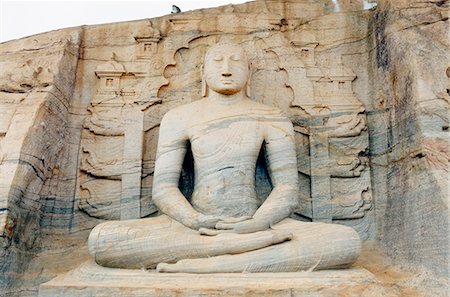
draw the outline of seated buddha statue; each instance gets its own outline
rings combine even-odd
[[[314,222],[300,222],[289,217],[298,205],[299,190],[296,150],[292,123],[278,109],[252,101],[247,95],[250,66],[243,48],[234,44],[216,44],[206,52],[203,70],[202,91],[203,99],[175,108],[166,113],[161,122],[154,175],[152,199],[161,212],[160,216],[133,220],[103,222],[93,229],[88,240],[89,252],[99,265],[116,268],[139,269],[155,269],[159,272],[211,273],[228,272],[289,272],[349,267],[356,260],[360,252],[360,238],[352,228],[340,225]],[[258,199],[255,187],[255,173],[258,156],[263,146],[267,167],[273,189],[265,200]],[[180,176],[188,145],[190,145],[194,161],[194,187],[192,196],[189,201],[179,189]]]

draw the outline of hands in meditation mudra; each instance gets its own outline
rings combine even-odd
[[[248,60],[242,48],[233,44],[219,44],[210,48],[205,57],[202,92],[205,98],[169,111],[161,122],[153,186],[153,200],[163,215],[156,217],[133,220],[104,222],[93,228],[89,238],[89,252],[99,265],[117,268],[156,268],[160,272],[212,273],[219,272],[287,272],[349,267],[357,258],[360,251],[360,238],[352,228],[333,224],[302,222],[288,218],[297,206],[299,191],[296,151],[292,124],[278,109],[249,100],[246,90],[250,72]],[[263,203],[257,198],[255,186],[255,172],[258,155],[263,145],[265,149],[267,165],[273,188],[270,194]],[[189,141],[194,159],[195,179],[194,191],[190,202],[183,196],[178,187],[183,162]]]

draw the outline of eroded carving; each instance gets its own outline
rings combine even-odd
[[[97,177],[107,178],[111,179],[120,180],[121,178],[121,172],[122,166],[121,161],[117,159],[113,159],[103,160],[97,157],[96,153],[88,149],[83,148],[83,157],[80,166],[80,170]]]
[[[357,233],[351,228],[330,224],[304,223],[287,218],[298,206],[299,186],[294,131],[291,123],[278,109],[251,101],[245,92],[249,76],[248,60],[242,48],[232,44],[220,44],[212,47],[206,54],[204,69],[204,99],[171,110],[164,117],[161,123],[153,183],[153,200],[163,214],[159,217],[138,220],[109,222],[98,225],[91,233],[89,240],[89,251],[98,264],[111,267],[130,268],[156,268],[160,272],[192,272],[197,273],[220,272],[274,272],[322,269],[347,266],[354,262],[359,253],[360,243]],[[189,202],[181,192],[178,183],[189,142],[195,165],[194,191]],[[262,146],[273,188],[264,202],[258,199],[255,187],[255,171]]]
[[[370,210],[372,206],[371,196],[369,190],[369,186],[367,185],[368,177],[367,171],[361,175],[361,178],[331,178],[332,190],[332,199],[333,219],[356,219],[363,218],[366,214],[366,212]]]
[[[80,194],[81,196],[79,208],[86,212],[91,216],[99,218],[120,219],[120,213],[121,203],[120,199],[121,187],[121,182],[116,180],[106,179],[93,179],[82,183],[81,186],[81,190]]]
[[[80,208],[94,216],[105,219],[130,218],[138,218],[151,214],[147,211],[156,211],[147,205],[141,206],[142,201],[149,202],[149,196],[141,197],[143,141],[144,133],[144,111],[154,104],[151,99],[140,100],[140,92],[136,91],[136,87],[145,83],[147,78],[145,70],[138,66],[132,67],[131,70],[126,70],[125,66],[116,61],[116,57],[113,53],[113,60],[100,65],[96,69],[95,74],[99,78],[97,91],[88,108],[91,114],[86,118],[83,126],[85,130],[81,143],[82,150],[80,168],[82,175],[80,179]],[[113,184],[115,190],[120,187],[118,192],[110,193],[110,189],[102,185]],[[112,146],[102,146],[100,140],[115,144]],[[116,206],[111,208],[105,201],[105,196],[109,198],[111,204]],[[101,185],[96,188],[90,185],[97,184]],[[106,147],[113,151],[104,151]]]
[[[296,134],[301,141],[296,143],[300,185],[307,188],[299,196],[300,204],[298,214],[309,220],[333,222],[333,195],[330,187],[332,178],[360,178],[363,172],[370,171],[364,153],[368,148],[367,139],[366,117],[362,105],[353,93],[352,82],[357,76],[343,64],[339,56],[331,64],[321,65],[316,60],[316,50],[319,44],[317,32],[300,27],[281,36],[276,26],[290,27],[296,20],[282,21],[284,15],[272,12],[266,7],[260,7],[259,27],[276,29],[258,33],[261,38],[239,41],[246,47],[251,49],[249,58],[253,68],[250,87],[247,93],[252,99],[279,108],[293,121]],[[85,127],[94,133],[114,137],[125,135],[123,115],[131,105],[139,106],[143,112],[143,136],[140,207],[151,203],[151,197],[156,149],[156,141],[151,139],[157,137],[162,116],[168,111],[181,104],[199,100],[202,94],[199,81],[206,81],[201,75],[201,58],[204,54],[206,47],[218,40],[215,36],[193,30],[185,32],[177,38],[160,39],[158,45],[166,54],[149,56],[145,63],[139,60],[124,67],[114,66],[123,73],[119,77],[119,89],[112,95],[99,95],[92,99],[91,116],[86,119]],[[168,30],[167,25],[173,29],[185,21],[196,28],[200,28],[213,20],[206,17],[199,20],[184,16],[173,16],[170,23],[155,23],[145,27],[134,36],[155,36],[159,38]],[[334,138],[356,141],[365,139],[363,147],[343,155],[339,152],[348,149],[343,142],[334,143]],[[269,183],[261,170],[257,172],[256,180],[265,185]],[[124,92],[124,81],[128,82],[130,92]],[[224,8],[224,13],[232,13],[234,7]],[[310,138],[316,138],[317,145],[311,145]],[[261,195],[268,192],[266,186],[262,186]],[[318,171],[311,173],[312,162]],[[326,181],[318,180],[318,174],[323,175]],[[188,176],[182,175],[182,182]],[[324,146],[321,142],[331,143]],[[370,179],[365,182],[370,186]],[[314,152],[316,148],[323,151]],[[321,209],[324,215],[319,215]]]
[[[140,30],[135,37],[134,37],[137,43],[136,50],[136,60],[149,60],[157,54],[158,44],[162,37],[160,32],[157,28],[153,27],[151,22],[149,20],[149,24]]]

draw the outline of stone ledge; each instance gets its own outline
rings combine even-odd
[[[90,261],[84,263],[77,268],[48,282],[40,285],[39,297],[56,297],[60,296],[71,297],[108,297],[113,296],[142,297],[156,296],[160,297],[229,296],[255,297],[264,296],[288,297],[299,296],[306,297],[361,296],[361,289],[376,284],[373,274],[364,269],[356,268],[344,270],[332,270],[309,272],[283,273],[271,273],[187,274],[173,274],[157,273],[153,271],[117,269],[101,267]]]

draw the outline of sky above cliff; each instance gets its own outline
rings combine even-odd
[[[34,1],[0,0],[0,42],[11,40],[49,31],[68,27],[134,20],[155,17],[170,14],[173,4],[177,5],[183,11],[225,5],[230,3],[237,4],[246,2],[251,0],[203,0],[199,1],[185,0],[175,0],[115,1],[100,0],[92,1]]]

